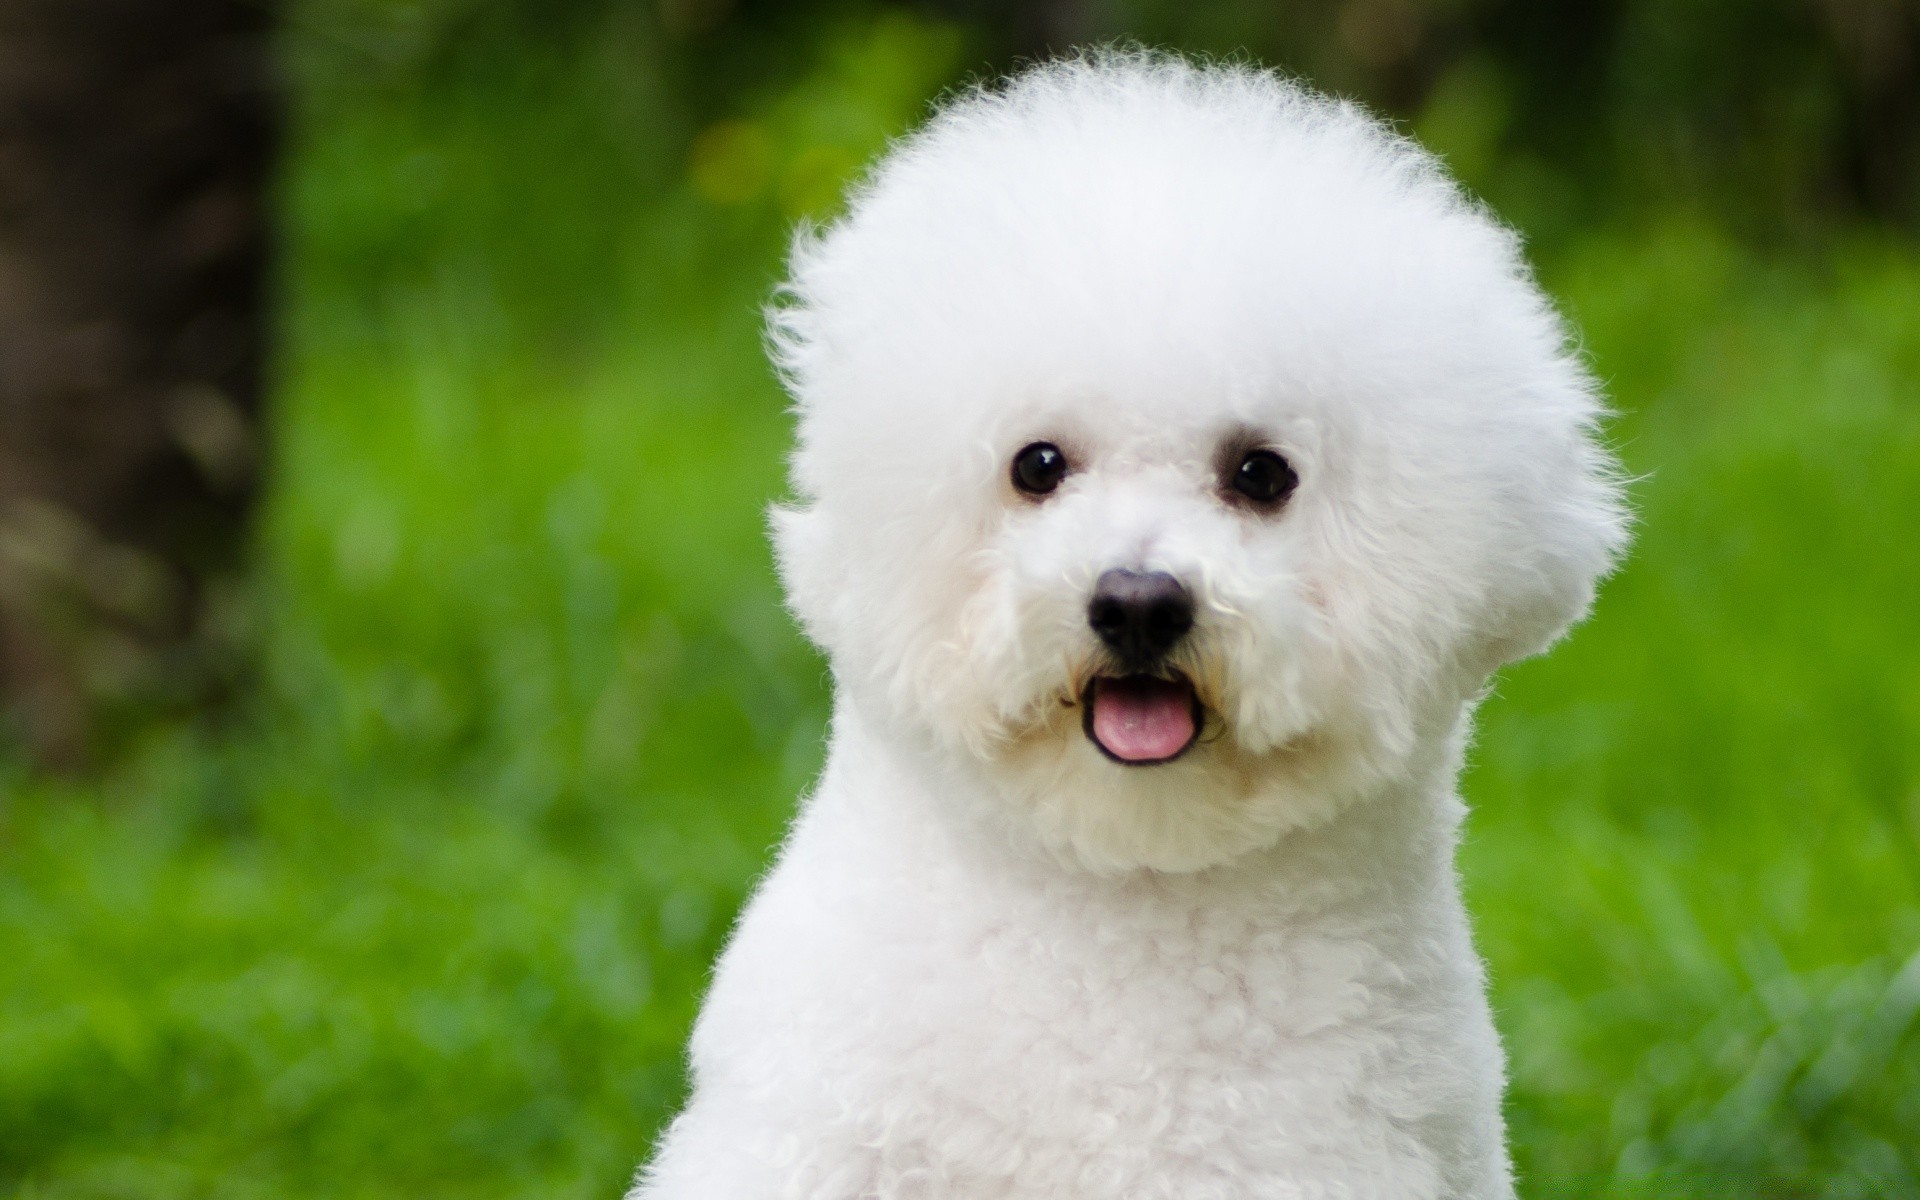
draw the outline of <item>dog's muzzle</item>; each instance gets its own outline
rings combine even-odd
[[[1195,743],[1203,723],[1203,711],[1191,682],[1184,675],[1164,669],[1165,659],[1193,627],[1193,603],[1187,588],[1171,574],[1114,569],[1101,574],[1088,608],[1089,625],[1124,669],[1122,674],[1097,676],[1089,682],[1083,697],[1083,730],[1090,741],[1110,759],[1127,766],[1148,766],[1173,761]]]

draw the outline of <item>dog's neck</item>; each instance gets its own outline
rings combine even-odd
[[[980,875],[993,885],[1058,893],[1063,888],[1090,897],[1156,895],[1181,908],[1222,909],[1249,903],[1270,912],[1277,906],[1295,912],[1352,907],[1413,913],[1433,905],[1435,893],[1457,893],[1452,861],[1464,809],[1454,786],[1471,709],[1462,707],[1457,725],[1414,760],[1410,770],[1344,802],[1327,820],[1283,834],[1273,843],[1196,872],[1092,872],[1059,860],[1023,829],[977,773],[954,763],[940,749],[874,731],[855,703],[837,704],[828,773],[839,777],[821,793],[849,812],[816,814],[821,819],[849,818],[842,831],[889,842],[892,856]],[[840,760],[862,764],[858,772],[844,770]]]

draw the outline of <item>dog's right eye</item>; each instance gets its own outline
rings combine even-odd
[[[1068,469],[1067,460],[1059,448],[1052,443],[1038,442],[1025,447],[1014,457],[1012,465],[1012,480],[1016,488],[1023,493],[1035,496],[1049,494],[1057,488]]]
[[[1245,455],[1231,474],[1229,485],[1242,496],[1262,508],[1277,508],[1286,501],[1298,484],[1298,476],[1286,459],[1271,450],[1255,449]]]

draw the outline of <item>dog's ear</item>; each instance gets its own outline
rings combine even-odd
[[[834,641],[834,595],[832,561],[826,519],[814,506],[803,504],[774,504],[768,513],[770,535],[789,610],[812,642],[824,652],[831,654]]]
[[[1630,519],[1615,461],[1588,435],[1581,437],[1557,471],[1541,471],[1514,491],[1520,502],[1502,539],[1509,548],[1503,586],[1492,592],[1475,636],[1464,649],[1462,667],[1478,684],[1506,664],[1544,652],[1589,612],[1600,583],[1616,565],[1629,540]]]

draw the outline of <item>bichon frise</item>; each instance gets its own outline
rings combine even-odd
[[[1402,1200],[1513,1195],[1500,1111],[1503,1063],[1452,862],[1463,810],[1455,785],[1473,709],[1493,670],[1548,646],[1585,610],[1626,535],[1615,464],[1596,440],[1596,391],[1509,233],[1451,183],[1435,160],[1362,113],[1260,71],[1124,52],[1053,64],[958,99],[888,154],[829,230],[799,237],[772,341],[799,410],[793,504],[773,514],[779,561],[794,612],[831,659],[837,691],[826,769],[724,951],[692,1041],[693,1094],[632,1193],[647,1200]]]

